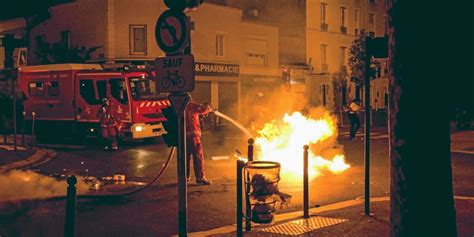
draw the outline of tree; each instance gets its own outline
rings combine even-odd
[[[442,48],[438,45],[449,45],[453,40],[451,36],[441,36],[434,34],[438,29],[437,14],[436,3],[430,4],[430,11],[425,11],[427,3],[389,0],[389,69],[390,103],[389,120],[391,171],[390,200],[390,232],[392,237],[405,236],[456,236],[456,221],[453,196],[451,162],[449,121],[446,115],[448,110],[441,98],[433,101],[433,97],[445,91],[449,91],[449,83],[429,83],[433,81],[440,82],[447,78],[453,77],[451,69],[453,62],[446,62],[438,59],[452,57],[452,48]],[[437,57],[429,57],[435,53]]]
[[[365,42],[368,35],[365,30],[361,30],[361,31],[357,37],[352,43],[349,52],[350,57],[349,58],[349,66],[351,70],[351,80],[357,84],[362,85],[364,84],[365,66],[365,54],[366,56]],[[375,59],[371,59],[371,77],[375,77],[375,70],[380,67],[380,62],[376,61]]]
[[[35,53],[41,64],[71,63],[84,63],[91,59],[93,51],[94,52],[103,46],[97,46],[89,48],[84,46],[80,46],[66,47],[65,44],[58,42],[51,45],[47,43],[39,45],[38,49]]]

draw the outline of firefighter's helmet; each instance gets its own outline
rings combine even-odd
[[[102,99],[102,106],[104,106],[108,103],[107,102],[111,101],[107,98],[108,97]]]

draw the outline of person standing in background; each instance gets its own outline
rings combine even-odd
[[[114,150],[118,150],[117,134],[120,128],[119,124],[121,123],[117,115],[116,117],[115,110],[109,98],[104,98],[102,101],[102,105],[97,114],[100,124],[100,134],[102,139],[102,143],[105,151],[110,149]]]
[[[356,136],[357,131],[360,127],[360,121],[358,115],[358,113],[360,109],[360,104],[359,106],[360,100],[356,99],[355,99],[353,100],[352,100],[348,107],[349,110],[348,113],[350,124],[350,133],[349,138],[350,140],[354,140]]]

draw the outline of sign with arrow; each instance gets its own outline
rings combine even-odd
[[[168,10],[161,14],[157,21],[155,28],[155,37],[158,45],[165,53],[170,54],[175,54],[183,51],[189,42],[189,37],[190,33],[189,24],[185,13]]]

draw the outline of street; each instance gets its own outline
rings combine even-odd
[[[161,179],[155,184],[136,194],[120,198],[79,199],[77,203],[76,220],[76,236],[167,236],[177,234],[177,196],[176,161],[174,157]],[[106,152],[92,142],[86,146],[57,145],[55,149],[58,153],[57,157],[50,162],[32,169],[39,173],[64,179],[68,174],[96,177],[104,185],[97,191],[92,191],[88,194],[122,193],[141,187],[154,178],[163,167],[169,151],[165,144],[155,143],[124,143],[117,152]],[[195,232],[235,224],[236,200],[235,159],[232,155],[236,148],[246,155],[246,142],[239,132],[232,130],[232,132],[216,131],[206,131],[203,136],[204,150],[206,157],[206,176],[213,182],[211,186],[198,186],[194,184],[194,177],[188,186],[188,231]],[[357,140],[349,141],[347,134],[343,129],[338,139],[339,143],[344,146],[347,162],[352,167],[339,175],[325,174],[310,181],[310,208],[353,199],[361,199],[364,195],[364,142],[359,135]],[[63,236],[65,200],[43,200],[16,204],[16,210],[7,216],[1,215],[0,232],[8,236]],[[390,166],[388,151],[388,139],[386,127],[372,128],[371,171],[371,197],[389,196]],[[471,171],[474,167],[474,155],[452,153],[454,196],[474,196],[474,175]],[[277,211],[278,213],[302,210],[302,185],[288,184],[283,177],[279,184],[280,190],[294,196],[290,204]],[[115,174],[122,174],[126,176],[126,181],[123,185],[101,179]],[[228,160],[211,160],[212,156],[230,156]],[[302,154],[295,154],[294,159],[303,159]],[[427,170],[431,166],[426,164]]]

